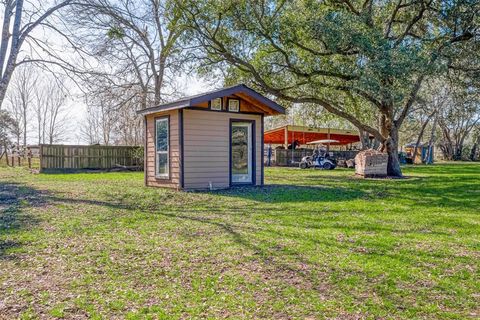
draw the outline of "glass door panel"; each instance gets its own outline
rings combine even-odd
[[[231,163],[232,181],[234,183],[252,183],[252,124],[247,122],[232,122],[231,143],[231,155],[232,159]]]

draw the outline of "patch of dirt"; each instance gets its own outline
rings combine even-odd
[[[321,274],[312,269],[312,267],[302,262],[289,263],[278,261],[273,259],[263,262],[255,260],[245,262],[238,266],[239,273],[246,279],[250,281],[255,281],[255,278],[258,278],[265,282],[274,282],[291,286],[299,290],[316,290],[321,296],[322,300],[329,298],[329,286],[326,280],[323,281],[319,276]]]

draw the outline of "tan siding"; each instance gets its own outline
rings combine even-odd
[[[184,130],[185,133],[190,133],[194,132],[196,134],[203,136],[211,136],[210,132],[222,132],[224,131],[224,128],[217,128],[216,126],[212,126],[209,131],[209,132],[205,132],[204,129],[204,125],[200,124],[194,124],[196,123],[192,124],[188,127],[185,127]]]
[[[183,126],[184,132],[184,181],[185,189],[207,189],[211,181],[214,188],[225,188],[229,186],[229,171],[230,143],[229,139],[230,133],[230,119],[236,119],[255,120],[256,171],[254,173],[257,186],[261,184],[262,147],[261,123],[262,119],[261,115],[221,112],[216,112],[184,109],[184,122]],[[147,115],[147,136],[145,173],[147,186],[162,186],[180,188],[181,168],[179,138],[179,110],[173,110]],[[158,179],[155,176],[154,126],[154,118],[170,115],[170,180]],[[261,111],[252,107],[249,101],[241,100],[241,111]],[[206,107],[206,103],[201,106]]]
[[[203,189],[209,187],[209,182],[212,182],[214,188],[227,188],[229,185],[229,155],[230,119],[236,119],[255,120],[256,156],[256,184],[261,185],[261,166],[262,162],[261,147],[261,115],[242,114],[223,112],[212,112],[197,110],[191,110],[185,109],[184,112],[184,176],[185,189]]]
[[[159,186],[177,188],[179,187],[180,179],[180,161],[179,134],[178,110],[174,110],[152,114],[147,116],[147,127],[146,131],[147,137],[146,149],[147,159],[145,169],[146,179],[147,186]],[[159,179],[155,177],[155,144],[154,139],[155,135],[154,124],[155,118],[164,116],[169,115],[170,121],[170,126],[169,130],[170,136],[170,179]]]
[[[186,173],[187,172],[191,171],[196,168],[204,168],[205,166],[203,163],[203,161],[191,161],[188,168],[185,168]],[[218,161],[214,160],[210,161],[209,159],[209,163],[212,164],[206,167],[209,168],[214,168],[211,170],[219,170],[215,169],[217,166],[221,166],[229,162],[227,161]],[[205,156],[204,158],[201,159],[205,159]]]

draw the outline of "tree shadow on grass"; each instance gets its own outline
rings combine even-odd
[[[10,254],[9,251],[18,249],[24,244],[17,240],[13,240],[18,233],[22,231],[33,227],[40,221],[36,218],[24,210],[26,206],[41,206],[45,205],[44,194],[36,189],[20,184],[13,182],[6,182],[2,181],[0,184],[0,260],[9,260],[17,258],[15,254]]]
[[[309,236],[310,232],[300,235],[296,232],[284,231],[282,227],[287,227],[290,231],[294,227],[305,228],[305,225],[297,224],[290,225],[286,222],[278,221],[279,229],[260,226],[260,232],[271,235],[269,243],[261,243],[256,235],[257,226],[252,222],[235,219],[231,222],[228,216],[233,208],[213,205],[207,210],[181,205],[170,205],[166,207],[159,201],[144,203],[136,199],[128,198],[109,198],[100,200],[80,197],[74,198],[66,194],[42,194],[32,189],[30,194],[39,198],[39,203],[58,204],[89,205],[109,208],[115,210],[111,213],[117,215],[119,210],[125,210],[127,215],[136,212],[149,213],[132,216],[147,224],[157,217],[172,219],[179,225],[179,233],[182,228],[182,220],[187,225],[191,222],[209,226],[230,238],[231,242],[253,253],[240,262],[241,266],[232,271],[237,272],[247,271],[265,278],[265,281],[273,280],[300,288],[316,290],[319,294],[327,298],[335,293],[330,280],[321,267],[307,258],[306,253],[286,245],[284,240],[305,243],[317,247],[333,248],[342,255],[352,255],[370,257],[374,263],[378,257],[388,258],[406,266],[423,261],[421,256],[415,261],[409,261],[412,253],[406,254],[394,251],[389,247],[379,247],[341,241],[334,238],[314,238]],[[279,203],[283,202],[328,201],[346,201],[364,196],[363,192],[346,188],[293,186],[289,185],[269,185],[265,187],[236,189],[212,192],[214,194],[251,199],[257,201]],[[365,225],[348,226],[351,231],[380,233],[397,231],[393,228]],[[419,253],[441,259],[446,255],[441,252],[423,253]],[[320,229],[325,228],[331,229],[333,225],[320,223],[309,227]],[[3,195],[6,201],[20,201],[10,193]],[[224,211],[225,216],[209,215],[210,210]],[[340,267],[331,267],[332,271],[351,272]],[[243,212],[248,214],[250,209],[244,208]],[[337,226],[338,230],[342,232],[343,226]],[[367,273],[363,273],[364,278],[370,277]],[[418,230],[409,230],[409,232],[422,232]],[[10,185],[4,189],[13,190]],[[105,221],[96,220],[101,224]],[[106,224],[111,219],[105,219]],[[208,245],[207,238],[204,245]],[[12,245],[6,242],[5,246]],[[4,255],[0,252],[0,258]]]
[[[283,253],[277,247],[271,248],[263,248],[253,242],[249,234],[257,229],[245,224],[228,220],[227,216],[209,215],[210,210],[198,210],[195,208],[169,207],[168,209],[163,208],[161,202],[156,205],[140,205],[136,203],[115,200],[109,201],[90,199],[63,197],[60,195],[43,195],[41,199],[50,205],[63,204],[68,204],[90,206],[98,206],[113,209],[113,214],[118,215],[118,210],[126,210],[128,213],[139,212],[150,213],[146,215],[135,216],[137,220],[144,220],[147,224],[153,217],[163,217],[169,219],[173,219],[179,223],[179,233],[182,221],[196,223],[213,227],[221,234],[227,235],[231,240],[234,243],[253,253],[254,263],[261,263],[267,271],[261,271],[262,276],[269,279],[275,279],[279,281],[289,280],[294,277],[300,279],[302,284],[307,284],[311,287],[318,282],[318,278],[314,270],[305,269],[304,266],[309,263],[301,254],[294,252],[288,252],[293,257],[289,262],[281,260]],[[5,249],[22,244],[16,243],[12,244],[4,241]],[[109,222],[112,217],[106,217],[105,221],[96,220],[100,223]],[[17,231],[24,226],[18,222]],[[9,256],[2,252],[0,258]],[[19,214],[21,210],[15,212]]]
[[[272,184],[259,187],[237,187],[225,190],[215,191],[211,193],[229,197],[240,198],[260,202],[282,204],[280,203],[303,202],[320,202],[343,201],[349,201],[365,197],[366,193],[359,189],[354,189],[343,187],[321,186],[309,186],[280,184]]]
[[[35,205],[70,203],[81,205],[91,205],[107,207],[116,210],[126,210],[127,214],[140,211],[146,214],[131,217],[149,223],[155,216],[172,219],[181,226],[181,221],[192,222],[208,225],[230,238],[232,242],[254,253],[253,263],[266,267],[251,271],[276,281],[287,282],[303,287],[313,288],[325,295],[336,294],[328,292],[332,284],[328,281],[328,275],[322,275],[321,267],[307,258],[304,253],[294,247],[290,248],[282,240],[289,239],[301,242],[310,242],[321,247],[335,247],[338,253],[363,256],[371,256],[373,262],[377,258],[387,256],[393,260],[404,262],[407,266],[416,262],[410,260],[411,254],[406,255],[392,250],[388,247],[380,248],[365,246],[360,243],[354,244],[334,239],[318,239],[308,236],[309,232],[300,235],[296,233],[287,233],[279,229],[265,227],[261,232],[271,234],[271,241],[263,245],[255,234],[257,229],[254,221],[229,221],[227,216],[238,207],[223,206],[224,199],[219,200],[220,206],[212,202],[212,209],[199,209],[181,205],[165,207],[160,201],[154,201],[143,204],[138,199],[124,198],[110,198],[99,200],[79,197],[75,198],[57,193],[53,195],[43,193],[31,188],[10,183],[0,183],[0,205],[7,202],[10,209],[13,203],[15,227],[10,228],[15,232],[28,227],[35,220],[29,218],[22,209],[22,199]],[[282,184],[255,188],[242,188],[211,192],[211,194],[276,204],[288,203],[346,201],[362,198],[367,195],[365,191],[357,187],[352,188],[332,186],[299,186]],[[388,232],[396,232],[395,228],[377,227],[366,225],[348,226],[353,231],[381,233]],[[1,208],[0,243],[0,259],[4,257],[4,252],[20,244],[3,241],[3,214],[6,206]],[[238,209],[247,214],[252,210],[271,210],[271,206],[267,205],[263,208],[247,207]],[[225,217],[208,215],[209,210],[224,212]],[[332,225],[316,224],[311,226],[321,231],[323,227],[332,229]],[[282,223],[291,230],[294,227],[305,228],[305,225]],[[17,197],[15,190],[22,190],[28,195]],[[444,257],[442,252],[434,252],[439,260]],[[246,259],[241,262],[247,264],[253,260]],[[422,232],[413,228],[408,232]],[[342,231],[344,226],[339,225],[337,230]],[[413,182],[407,189],[415,187]],[[238,272],[242,268],[238,268],[233,271]],[[418,249],[412,248],[414,252]]]

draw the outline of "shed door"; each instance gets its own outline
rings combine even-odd
[[[253,161],[253,156],[252,152],[253,148],[252,143],[252,122],[232,122],[231,131],[231,170],[232,178],[231,176],[232,183],[240,184],[243,183],[247,184],[252,183]]]

